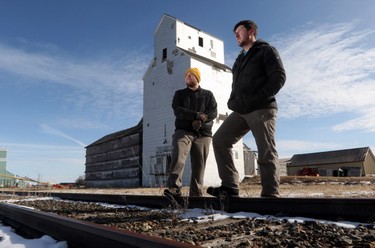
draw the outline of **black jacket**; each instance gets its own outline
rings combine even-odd
[[[249,113],[256,110],[267,108],[277,108],[275,96],[283,86],[286,80],[285,70],[277,50],[264,41],[262,40],[257,40],[245,55],[243,51],[242,51],[237,58],[232,69],[233,76],[232,91],[228,103],[228,108],[238,113],[243,114]]]
[[[190,88],[186,88],[181,90],[177,90],[173,98],[172,106],[174,113],[176,117],[175,124],[176,130],[181,129],[192,132],[204,136],[212,136],[212,131],[213,121],[217,116],[217,105],[216,100],[212,92],[208,90],[203,89],[200,87],[195,91],[191,90]],[[198,133],[192,126],[192,122],[197,119],[197,112],[205,113],[208,117],[207,121],[203,123]]]

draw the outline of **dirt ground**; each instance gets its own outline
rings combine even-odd
[[[280,190],[281,197],[305,197],[322,198],[327,197],[356,198],[375,198],[375,177],[300,177],[288,176],[286,177],[281,177]],[[111,194],[134,194],[157,195],[162,195],[165,188],[161,187],[156,188],[108,188],[104,189],[92,188],[68,189],[54,189],[49,191],[62,192],[92,193]],[[260,179],[257,175],[256,177],[247,177],[241,182],[240,189],[240,197],[259,197],[261,189]],[[189,191],[188,187],[182,188],[183,194],[187,196]]]
[[[323,197],[366,198],[371,198],[375,197],[375,177],[301,177],[288,176],[284,177],[281,177],[280,190],[281,197],[317,197],[315,198]],[[241,194],[245,196],[254,197],[259,196],[261,188],[259,177],[248,177],[243,180],[241,184]]]

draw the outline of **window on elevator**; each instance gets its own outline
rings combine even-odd
[[[167,58],[167,48],[165,48],[163,49],[162,58],[162,62],[164,62]]]
[[[199,38],[198,43],[199,41],[199,46],[202,47],[203,47],[203,38],[201,37],[197,37]]]

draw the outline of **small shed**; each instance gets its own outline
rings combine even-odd
[[[375,175],[375,158],[373,153],[369,147],[363,147],[357,148],[330,151],[313,153],[303,154],[297,154],[292,157],[291,162],[287,164],[287,169],[288,175],[298,175],[301,170],[307,169],[311,169],[318,172],[320,176],[368,176]]]
[[[247,176],[258,175],[259,173],[258,169],[256,152],[251,150],[244,142],[243,144],[244,163],[245,176]]]
[[[117,132],[105,136],[86,147],[86,162],[85,179],[86,187],[108,188],[127,187],[137,187],[142,186],[142,147],[143,121],[141,120],[136,126]]]
[[[280,176],[285,176],[289,175],[287,173],[287,165],[291,162],[291,158],[279,158],[279,172]]]

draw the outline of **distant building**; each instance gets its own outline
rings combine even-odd
[[[251,150],[247,145],[243,143],[244,162],[244,170],[245,176],[254,176],[259,174],[258,166],[257,161],[256,152]]]
[[[291,159],[292,158],[279,158],[279,163],[280,167],[279,165],[280,173],[279,171],[280,176],[285,176],[289,175],[287,173],[287,164],[290,163]]]
[[[107,135],[91,144],[86,147],[86,159],[85,182],[87,187],[96,187],[100,188],[107,187],[138,187],[142,186],[142,168],[141,164],[142,158],[142,119],[137,125],[131,128]]]
[[[16,176],[6,170],[7,158],[7,150],[4,148],[0,148],[0,187],[11,187],[18,186],[19,182],[19,181]],[[22,185],[24,184],[22,181]]]
[[[319,172],[320,176],[368,176],[375,175],[375,158],[373,153],[369,147],[364,147],[358,148],[340,150],[294,155],[291,160],[287,165],[288,175],[297,175],[299,171],[305,168],[309,168]]]
[[[7,150],[3,148],[0,148],[0,174],[5,174],[6,170],[7,153]]]

